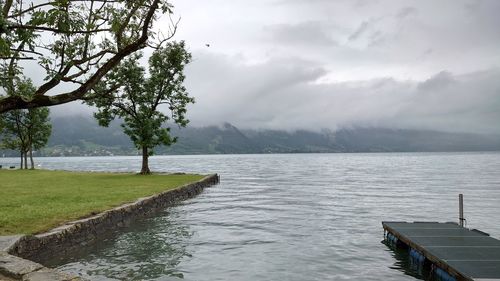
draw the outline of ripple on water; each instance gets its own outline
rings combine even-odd
[[[68,257],[51,260],[51,265],[98,280],[351,280],[417,280],[419,272],[408,261],[407,254],[392,250],[382,243],[383,236],[381,224],[383,220],[415,220],[454,221],[456,216],[457,193],[464,193],[469,226],[481,229],[500,238],[500,226],[497,222],[500,215],[500,153],[408,153],[404,154],[344,154],[169,156],[151,157],[151,163],[153,170],[175,172],[220,173],[221,183],[196,197],[166,209],[154,217],[139,221],[127,228],[108,235],[98,243]],[[134,171],[139,169],[139,157],[95,157],[91,158],[40,158],[43,167],[76,170],[90,167],[94,170]],[[0,164],[18,160],[0,159]]]

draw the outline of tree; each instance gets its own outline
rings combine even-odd
[[[0,115],[0,133],[2,136],[2,147],[9,149],[20,151],[21,163],[21,168],[28,169],[27,159],[29,155],[32,170],[35,167],[33,159],[33,150],[38,150],[45,146],[51,134],[51,126],[49,118],[49,108],[31,108],[29,109],[18,109],[7,112]],[[13,85],[17,95],[25,98],[29,98],[33,95],[35,88],[30,80],[23,80]]]
[[[183,84],[185,78],[184,67],[191,61],[191,54],[186,51],[184,42],[169,42],[165,47],[155,50],[149,59],[148,77],[145,70],[139,63],[141,55],[137,54],[125,60],[116,68],[98,85],[89,99],[88,103],[97,107],[98,111],[95,115],[100,125],[108,126],[111,121],[117,117],[122,119],[124,131],[131,139],[136,147],[142,151],[142,163],[141,174],[150,174],[148,161],[149,157],[153,152],[153,148],[158,145],[172,145],[177,139],[169,134],[170,128],[165,125],[170,120],[181,127],[185,127],[189,122],[185,117],[187,104],[194,103],[194,98],[189,96]],[[101,92],[113,92],[115,95],[102,95]],[[171,115],[163,114],[162,109],[167,110]]]
[[[25,161],[25,152],[27,149],[27,139],[25,129],[20,120],[24,120],[26,115],[24,111],[20,110],[14,110],[7,113],[2,114],[0,119],[1,127],[1,134],[2,138],[1,147],[7,149],[16,150],[20,152],[21,161],[20,164],[20,168],[23,169]]]
[[[0,113],[15,109],[22,109],[56,105],[83,99],[102,78],[123,60],[137,51],[146,47],[157,48],[174,35],[178,23],[171,20],[172,6],[165,0],[44,0],[35,1],[3,0],[0,5],[0,86],[4,93],[0,89]],[[35,94],[29,98],[14,95],[11,81],[21,76],[25,76],[27,71],[45,73],[44,82],[37,86]],[[168,34],[154,32],[153,24],[161,14],[167,14],[170,20]],[[102,92],[103,96],[111,93]]]
[[[33,159],[33,151],[37,151],[46,146],[51,134],[52,128],[49,117],[50,111],[47,107],[40,108],[34,108],[28,109],[28,114],[26,122],[26,128],[28,140],[28,151],[32,170],[35,167]]]

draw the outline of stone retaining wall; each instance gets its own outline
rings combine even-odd
[[[139,217],[147,216],[174,203],[174,202],[192,197],[202,192],[204,188],[219,183],[219,177],[216,173],[208,176],[197,182],[182,186],[173,190],[169,190],[159,194],[139,199],[135,202],[126,204],[101,213],[91,217],[71,222],[56,228],[46,233],[36,235],[18,236],[6,249],[0,249],[0,273],[14,278],[21,279],[23,275],[30,273],[49,270],[34,262],[42,263],[51,257],[68,253],[79,247],[83,247],[95,240],[101,235],[113,229],[127,225],[133,220]],[[24,258],[26,263],[30,264],[31,271],[27,273],[13,273],[4,267],[9,263],[2,263],[3,259],[15,261],[21,265]],[[15,263],[10,265],[11,269],[15,269]],[[20,270],[23,272],[27,270]]]

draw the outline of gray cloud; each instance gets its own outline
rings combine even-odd
[[[269,38],[269,40],[275,43],[295,45],[324,46],[322,45],[330,46],[334,46],[338,44],[329,33],[329,29],[333,28],[324,24],[324,22],[312,21],[309,21],[296,24],[277,24],[263,27]]]
[[[422,91],[428,91],[426,92],[442,90],[444,88],[450,85],[456,84],[456,80],[454,80],[453,76],[450,72],[444,71],[438,73],[430,78],[418,84],[418,89]]]
[[[500,82],[497,78],[500,73],[500,69],[496,68],[486,71],[457,75],[444,71],[436,74],[423,81],[400,81],[390,78],[383,78],[364,81],[333,83],[317,83],[326,72],[321,66],[295,58],[268,61],[257,65],[236,64],[234,58],[202,54],[189,68],[188,88],[199,102],[190,109],[190,115],[194,125],[205,125],[216,124],[228,121],[245,128],[297,129],[306,128],[318,130],[325,128],[334,129],[339,127],[360,126],[372,126],[442,130],[449,131],[492,133],[500,133],[497,121],[500,117]]]
[[[498,49],[500,42],[500,18],[497,14],[500,9],[500,1],[494,0],[357,0],[275,0],[235,1],[215,0],[200,1],[190,0],[174,0],[176,15],[182,17],[176,40],[185,39],[194,56],[194,62],[188,68],[187,86],[197,100],[197,104],[190,107],[189,115],[195,125],[209,125],[230,122],[242,127],[286,129],[311,128],[316,129],[346,126],[385,126],[401,128],[418,128],[475,132],[499,132],[500,60]],[[210,49],[204,46],[210,42]]]
[[[397,13],[396,17],[400,19],[403,19],[409,17],[409,16],[418,14],[418,10],[416,8],[412,7],[404,7]]]
[[[348,40],[351,41],[355,40],[357,39],[367,31],[370,25],[369,21],[363,21],[358,28],[349,36]]]
[[[468,2],[467,1],[464,5],[464,8],[470,12],[476,12],[480,9],[482,2],[481,0],[473,0]]]

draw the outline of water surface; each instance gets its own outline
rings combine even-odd
[[[100,242],[68,257],[52,260],[50,265],[97,280],[347,280],[416,280],[420,278],[409,264],[406,253],[392,251],[382,243],[383,235],[381,220],[421,221],[457,221],[458,193],[465,195],[465,212],[469,226],[488,232],[495,237],[500,238],[500,153],[396,153],[390,154],[314,154],[258,155],[172,156],[151,157],[152,170],[170,172],[217,173],[221,174],[221,183],[196,197],[164,210],[156,216],[135,223],[129,227],[102,238]],[[55,169],[109,171],[139,171],[141,160],[137,157],[92,157],[88,158],[38,158],[41,167]],[[14,164],[15,159],[0,158],[0,164]]]

